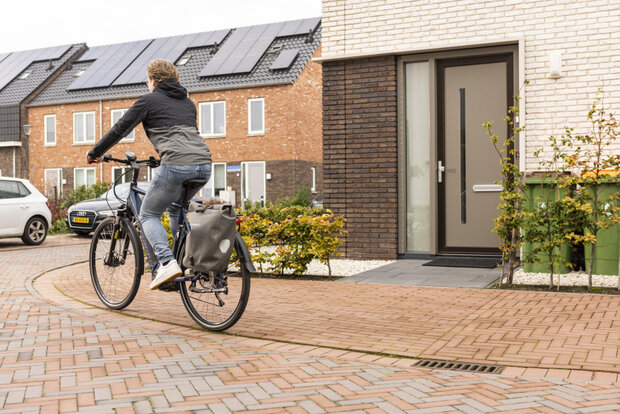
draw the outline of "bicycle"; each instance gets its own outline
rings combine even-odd
[[[89,255],[89,266],[92,284],[98,297],[110,309],[121,310],[128,306],[136,296],[144,270],[144,252],[151,269],[154,269],[153,250],[144,234],[141,222],[138,217],[145,190],[138,188],[137,183],[141,164],[147,164],[152,168],[159,166],[160,160],[153,157],[139,161],[132,152],[125,152],[126,159],[113,158],[110,154],[104,155],[103,162],[116,162],[130,166],[133,174],[128,197],[112,216],[105,219],[95,230],[91,243]],[[172,251],[183,272],[181,276],[162,286],[160,290],[179,290],[184,306],[194,321],[207,330],[219,331],[227,329],[234,325],[242,315],[248,302],[250,290],[250,274],[256,272],[248,249],[238,231],[240,224],[238,219],[233,252],[226,272],[218,273],[211,272],[207,273],[197,272],[182,266],[186,239],[191,229],[186,216],[192,193],[206,184],[206,180],[193,179],[183,183],[186,190],[181,205],[174,203],[180,208],[179,225],[174,231],[176,235]]]

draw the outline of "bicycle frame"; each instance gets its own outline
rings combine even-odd
[[[140,197],[145,195],[146,191],[138,187],[137,182],[139,175],[140,168],[135,159],[129,159],[128,162],[132,169],[132,179],[127,200],[117,211],[116,220],[114,226],[114,236],[110,245],[110,251],[109,258],[114,258],[113,253],[116,246],[117,233],[120,228],[120,219],[124,217],[131,220],[132,224],[138,228],[141,242],[145,250],[147,261],[152,272],[154,270],[156,261],[156,256],[150,243],[144,232],[143,225],[139,218],[139,214],[142,204],[142,198]],[[186,219],[187,209],[187,205],[181,205],[175,202],[172,206],[179,207],[178,225],[177,229],[172,229],[174,242],[172,251],[175,258],[183,241],[186,237],[190,230],[190,226]],[[128,247],[128,240],[126,240],[122,256],[123,260],[126,259]]]

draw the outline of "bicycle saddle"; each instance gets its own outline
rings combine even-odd
[[[192,179],[184,181],[183,185],[186,190],[184,201],[185,203],[189,202],[190,199],[191,201],[192,196],[187,197],[189,196],[187,195],[192,194],[197,190],[203,187],[208,181],[203,179]]]

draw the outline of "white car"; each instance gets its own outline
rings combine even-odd
[[[52,215],[46,203],[47,199],[27,180],[18,178],[0,177],[0,238],[20,237],[25,244],[32,245],[39,245],[44,241],[51,223]]]

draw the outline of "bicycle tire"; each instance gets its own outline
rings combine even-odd
[[[228,329],[240,319],[247,305],[250,291],[250,273],[245,263],[235,258],[241,257],[239,243],[235,242],[234,248],[227,271],[225,273],[228,279],[228,292],[225,296],[225,306],[220,306],[212,300],[218,301],[214,293],[201,293],[199,298],[198,293],[189,291],[192,281],[180,282],[180,291],[183,303],[187,311],[196,323],[205,329],[212,331],[220,331]],[[177,260],[184,272],[186,268],[181,264],[185,248],[185,242],[178,253]],[[205,277],[198,282],[206,284],[213,275],[201,274]],[[219,307],[220,318],[215,319],[216,312]],[[196,272],[191,272],[196,276]]]
[[[96,229],[92,237],[89,255],[89,266],[92,284],[97,295],[106,307],[117,310],[123,309],[131,303],[137,294],[144,269],[144,260],[142,246],[139,241],[137,231],[127,218],[120,218],[120,230],[116,232],[116,242],[112,266],[103,262],[109,259],[109,251],[114,229],[115,218],[111,217],[104,220]],[[127,254],[124,258],[123,251],[127,243]]]

